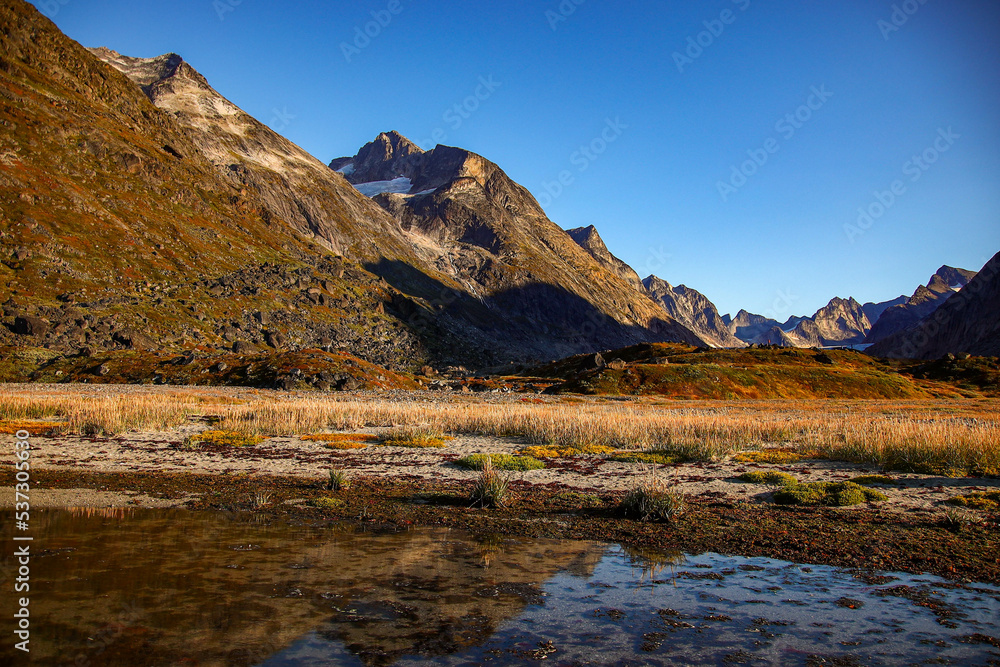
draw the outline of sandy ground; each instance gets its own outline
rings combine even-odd
[[[32,441],[32,468],[52,470],[84,470],[94,472],[156,472],[231,475],[287,475],[313,480],[324,479],[331,467],[343,468],[353,475],[388,475],[436,480],[471,480],[476,473],[459,468],[452,461],[468,454],[513,452],[527,444],[521,440],[474,436],[457,436],[442,449],[416,449],[370,445],[364,450],[334,451],[317,442],[284,437],[271,438],[253,447],[202,450],[184,447],[185,438],[206,428],[194,423],[165,432],[135,433],[112,437],[61,436],[33,436]],[[685,495],[706,500],[768,503],[773,488],[738,481],[736,477],[747,470],[779,470],[793,474],[801,481],[842,481],[858,475],[881,472],[875,467],[832,461],[808,461],[787,465],[750,464],[727,461],[658,466],[655,473]],[[510,473],[513,479],[540,486],[588,492],[628,490],[650,472],[647,466],[611,461],[593,455],[569,459],[549,459],[544,470]],[[884,510],[930,514],[946,512],[945,500],[958,494],[1000,489],[1000,480],[891,473],[897,484],[877,487],[890,498],[879,506]],[[163,507],[183,505],[184,500],[166,501],[142,495],[118,494],[92,490],[41,490],[32,493],[32,507]],[[12,487],[0,487],[0,507],[10,507],[15,499]]]

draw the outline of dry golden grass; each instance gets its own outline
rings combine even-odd
[[[289,436],[375,427],[396,427],[401,435],[454,433],[517,438],[529,445],[553,451],[625,451],[671,453],[681,460],[706,460],[743,453],[762,461],[773,455],[748,453],[776,449],[790,456],[814,456],[882,465],[892,469],[941,474],[1000,474],[1000,401],[994,399],[878,401],[672,401],[652,399],[623,402],[574,397],[571,402],[487,402],[475,397],[453,397],[441,400],[339,397],[305,398],[265,392],[201,389],[62,387],[39,385],[0,385],[0,420],[62,419],[65,431],[75,433],[118,433],[147,430],[167,430],[200,415],[217,418],[215,428],[250,435]]]

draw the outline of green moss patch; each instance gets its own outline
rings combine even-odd
[[[831,506],[841,507],[857,505],[866,502],[880,502],[889,499],[884,494],[876,490],[867,488],[852,482],[813,482],[782,487],[774,495],[774,500],[777,504],[788,505]]]
[[[798,480],[790,474],[782,472],[772,471],[752,471],[741,474],[738,479],[742,481],[757,484],[763,484],[781,486],[793,486],[798,484]]]
[[[864,486],[879,485],[890,485],[898,483],[894,478],[884,475],[876,475],[863,475],[855,477],[848,481]]]
[[[992,511],[1000,511],[1000,491],[993,491],[991,492],[976,492],[951,498],[947,502],[953,505],[974,509]]]
[[[495,469],[510,471],[525,471],[541,469],[545,467],[544,463],[532,457],[507,454],[473,454],[462,458],[455,461],[456,465],[471,470],[482,470],[486,464],[488,458]]]

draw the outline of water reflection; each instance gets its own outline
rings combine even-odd
[[[848,572],[769,560],[622,549],[589,542],[517,539],[495,534],[476,538],[443,528],[386,533],[366,532],[353,526],[325,527],[271,525],[257,517],[164,510],[127,512],[38,512],[33,518],[32,623],[31,664],[130,665],[516,664],[544,658],[558,664],[894,664],[939,660],[982,665],[999,658],[1000,589],[990,586],[948,584],[932,577],[856,577]],[[0,650],[0,662],[13,665],[14,651],[8,641]],[[8,558],[1,569],[9,584],[14,567]],[[10,544],[9,526],[0,535]]]

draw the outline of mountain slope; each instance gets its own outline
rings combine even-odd
[[[589,226],[567,230],[567,234],[579,245],[604,267],[632,286],[638,291],[643,292],[645,288],[637,273],[626,263],[610,252],[593,225]]]
[[[927,359],[937,359],[948,353],[965,353],[980,356],[1000,356],[1000,265],[1000,252],[995,256],[957,292],[953,293],[939,306],[914,325],[885,337],[870,347],[866,352],[876,356]],[[946,283],[955,276],[941,276]],[[963,272],[962,277],[972,272]]]
[[[511,341],[550,357],[611,346],[617,341],[671,340],[703,345],[705,341],[671,318],[626,278],[607,268],[550,220],[528,191],[511,180],[497,165],[467,150],[443,146],[424,152],[398,133],[383,133],[353,156],[330,163],[395,218],[402,229],[419,238],[419,250],[426,261],[461,284],[495,316],[488,324]],[[405,273],[386,278],[405,293],[410,289]]]
[[[374,250],[416,257],[392,219],[319,162],[303,166],[337,188],[315,195],[327,218],[314,217],[306,197],[297,198],[292,186],[286,200],[266,184],[269,179],[303,180],[250,166],[254,178],[230,177],[229,172],[245,169],[238,151],[265,153],[271,143],[294,154],[293,147],[204,91],[202,80],[174,56],[132,63],[145,77],[137,84],[64,35],[28,3],[12,0],[0,4],[0,258],[1,344],[46,347],[65,352],[111,349],[228,349],[238,344],[254,347],[322,347],[346,349],[377,363],[409,367],[427,358],[451,354],[454,338],[432,328],[429,334],[402,323],[391,308],[401,295],[356,261],[331,253],[329,247],[343,247],[363,257]],[[195,89],[198,100],[231,114],[246,136],[228,144],[233,150],[228,166],[211,162],[209,134],[185,124],[181,88]],[[178,100],[178,110],[155,107],[142,85],[158,99]],[[281,156],[283,170],[298,170]],[[295,210],[284,217],[281,204]]]
[[[643,286],[654,300],[661,305],[669,315],[689,328],[714,347],[744,347],[744,343],[733,335],[713,304],[702,294],[683,285],[675,287],[655,276],[649,276],[641,282]]]
[[[875,343],[893,334],[913,326],[932,313],[975,276],[975,272],[943,266],[931,276],[926,286],[919,286],[912,296],[904,303],[887,308],[877,320],[866,338],[866,343]]]

